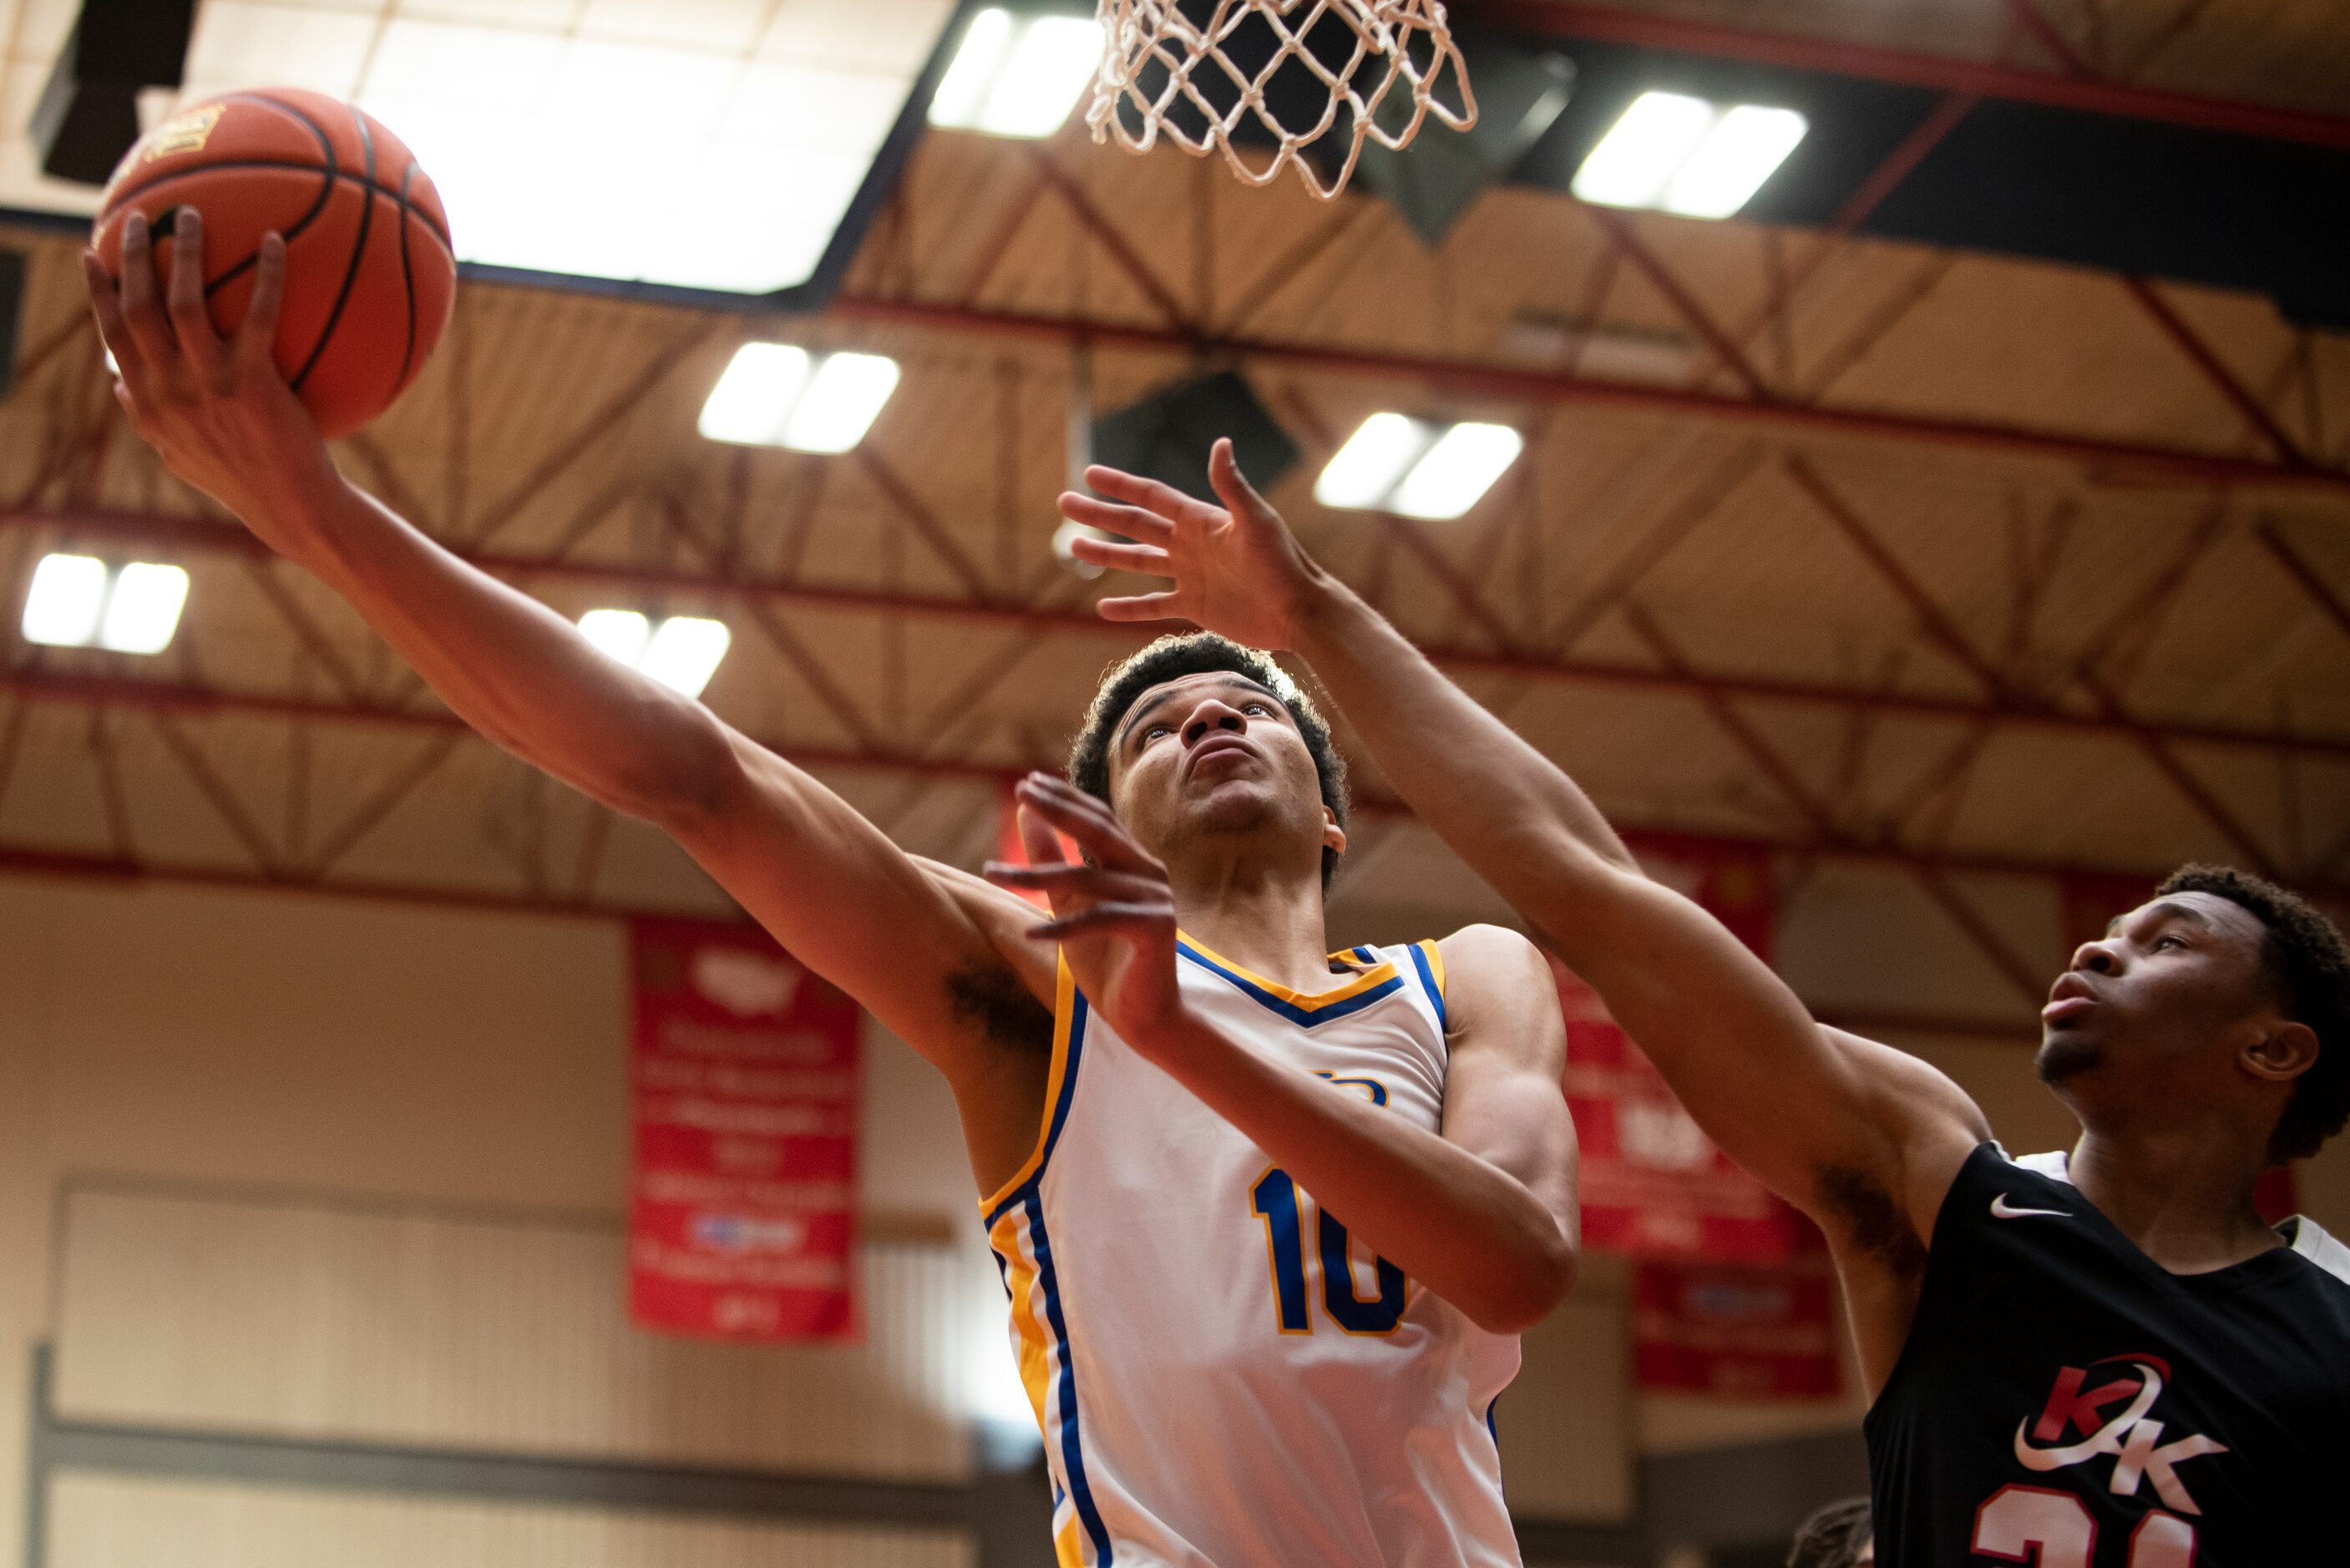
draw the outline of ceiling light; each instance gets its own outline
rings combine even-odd
[[[1369,417],[1331,459],[1316,483],[1314,495],[1320,504],[1333,508],[1372,509],[1380,506],[1400,479],[1438,438],[1435,427],[1396,412],[1379,412]]]
[[[146,655],[157,654],[171,644],[189,590],[188,574],[177,566],[133,562],[116,575],[99,630],[99,645],[116,651]]]
[[[811,358],[797,346],[750,342],[738,349],[704,404],[698,421],[699,432],[708,440],[743,444],[775,444],[785,421],[807,382]]]
[[[1454,426],[1428,450],[1398,486],[1387,508],[1408,516],[1428,520],[1447,520],[1465,514],[1515,461],[1523,447],[1523,438],[1511,427],[1487,423],[1463,423]]]
[[[51,646],[80,647],[98,646],[115,651],[146,655],[161,652],[172,639],[188,592],[189,578],[182,567],[136,562],[116,570],[94,556],[51,553],[36,566],[20,625],[26,641]]]
[[[1801,141],[1807,129],[1804,117],[1791,109],[1742,105],[1729,109],[1674,176],[1659,203],[1667,211],[1691,217],[1724,218],[1739,211]]]
[[[590,644],[619,663],[635,668],[651,635],[647,618],[634,610],[601,608],[588,611],[579,620],[578,628]]]
[[[726,627],[717,620],[681,617],[665,619],[654,633],[637,667],[642,674],[691,698],[700,697],[729,648],[732,639]]]
[[[816,357],[791,344],[754,343],[742,346],[712,390],[700,416],[697,428],[706,439],[739,444],[768,445],[816,453],[837,453],[855,448],[888,401],[900,378],[898,363],[882,356],[842,352]]]
[[[87,646],[95,637],[104,607],[108,576],[104,562],[91,556],[49,554],[37,565],[32,579],[21,621],[21,631],[26,641],[55,646]]]
[[[929,118],[934,126],[1033,140],[1051,135],[1062,126],[1100,65],[1105,42],[1099,23],[1085,17],[1046,15],[1015,19],[1002,8],[990,7],[974,15],[955,56],[932,99]]]
[[[877,355],[842,352],[825,357],[806,386],[782,431],[780,444],[793,450],[821,454],[848,452],[859,442],[890,397],[899,379],[899,368],[895,360]]]
[[[949,128],[965,128],[974,125],[1009,49],[1014,26],[1008,12],[993,7],[980,10],[971,19],[959,47],[935,91],[929,112],[931,123]]]
[[[608,656],[658,682],[693,699],[700,697],[731,645],[731,635],[723,622],[693,617],[669,617],[654,626],[643,613],[623,608],[597,608],[581,616],[577,627],[588,641]]]
[[[1583,201],[1607,205],[1636,207],[1653,206],[1675,173],[1712,128],[1717,113],[1706,101],[1687,96],[1653,91],[1640,94],[1588,154],[1571,182],[1571,192]]]
[[[1687,95],[1651,91],[1639,96],[1587,155],[1569,187],[1583,201],[1613,206],[1659,208],[1691,217],[1722,218],[1738,212],[1802,140],[1808,125],[1804,116],[1791,109],[1749,105],[1722,108]]]

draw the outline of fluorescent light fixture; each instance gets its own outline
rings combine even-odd
[[[646,616],[629,609],[600,608],[588,611],[578,620],[579,630],[591,645],[624,666],[636,667],[652,634]]]
[[[700,697],[730,647],[731,636],[726,627],[717,620],[680,617],[665,619],[656,630],[637,666],[642,674],[691,698]]]
[[[990,6],[976,13],[967,26],[962,39],[935,92],[928,115],[932,124],[949,128],[966,128],[973,125],[1009,51],[1014,26],[1008,12]]]
[[[115,570],[96,557],[51,553],[36,566],[20,624],[27,641],[52,646],[77,647],[99,646],[115,651],[146,655],[161,652],[172,641],[187,597],[189,578],[182,567],[138,562]]]
[[[1679,169],[1663,192],[1659,204],[1667,211],[1690,217],[1726,218],[1740,210],[1804,138],[1808,125],[1804,116],[1791,109],[1742,105],[1729,109]]]
[[[1379,412],[1369,417],[1332,458],[1316,482],[1314,497],[1326,507],[1371,510],[1379,506],[1404,475],[1438,438],[1435,427],[1395,412]]]
[[[1652,207],[1684,161],[1703,140],[1718,118],[1713,106],[1699,99],[1652,90],[1639,96],[1591,151],[1571,182],[1570,192],[1579,199],[1598,204],[1629,207]]]
[[[171,643],[189,591],[189,575],[178,566],[133,562],[116,575],[97,636],[101,646],[116,651],[144,655],[158,654]]]
[[[991,7],[975,14],[934,96],[929,111],[932,125],[1014,138],[1040,139],[1058,131],[1100,66],[1105,40],[1099,23],[1085,17],[1045,15],[1015,19],[1002,8]]]
[[[1388,509],[1408,516],[1428,520],[1447,520],[1465,514],[1516,460],[1523,446],[1523,438],[1511,427],[1487,423],[1457,423],[1431,446],[1397,486]]]
[[[20,628],[26,641],[53,646],[86,646],[95,638],[103,612],[108,583],[106,564],[95,557],[50,553],[36,567],[24,609]]]
[[[897,362],[881,356],[842,352],[816,357],[793,345],[754,342],[742,346],[712,390],[700,416],[698,430],[707,439],[732,443],[778,446],[806,452],[837,453],[854,449],[888,401],[900,377]]]
[[[1611,206],[1659,208],[1690,217],[1722,218],[1737,213],[1801,141],[1808,127],[1804,116],[1791,109],[1748,105],[1726,109],[1687,95],[1651,91],[1639,96],[1593,149],[1571,182],[1572,193],[1585,201]]]
[[[619,608],[597,608],[584,614],[577,624],[584,638],[607,656],[688,697],[699,698],[729,649],[732,637],[723,623],[701,618],[677,617],[665,618],[656,627],[640,612]]]
[[[775,444],[785,421],[807,382],[811,358],[796,346],[770,343],[748,343],[739,348],[705,402],[698,422],[699,432],[708,440],[742,444]]]
[[[780,445],[804,452],[836,453],[850,451],[859,442],[892,394],[901,374],[896,361],[882,356],[843,352],[826,356],[805,388],[782,431]]]

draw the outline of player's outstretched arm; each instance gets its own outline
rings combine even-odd
[[[947,985],[918,986],[914,976],[967,976],[966,992],[997,986],[1007,966],[1032,997],[1051,998],[1052,956],[1013,935],[1034,910],[1001,890],[913,859],[816,781],[725,726],[706,709],[602,655],[555,612],[463,562],[345,480],[270,357],[286,265],[282,241],[265,240],[249,319],[224,343],[208,322],[193,264],[172,268],[169,300],[158,298],[146,223],[135,214],[127,223],[120,288],[90,255],[85,271],[99,327],[121,370],[116,395],[173,472],[236,514],[258,537],[343,595],[463,719],[490,740],[611,807],[663,826],[786,946],[952,1074],[977,1011]],[[201,219],[183,211],[173,234],[184,254],[202,246]]]
[[[1087,478],[1108,501],[1070,493],[1061,503],[1066,515],[1132,542],[1078,541],[1077,553],[1094,563],[1173,578],[1166,591],[1103,602],[1103,615],[1119,620],[1184,619],[1260,646],[1293,649],[1307,658],[1388,778],[1419,815],[1596,987],[1716,1141],[1767,1184],[1822,1220],[1833,1235],[1891,1255],[1919,1249],[1952,1173],[1985,1130],[1979,1112],[1944,1077],[1901,1054],[1822,1029],[1774,973],[1700,907],[1644,876],[1595,806],[1566,774],[1454,685],[1374,610],[1310,560],[1283,521],[1240,477],[1228,443],[1218,444],[1210,472],[1225,506],[1212,506],[1147,480],[1097,467]]]

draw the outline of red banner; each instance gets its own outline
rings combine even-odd
[[[1646,1261],[1636,1267],[1634,1283],[1635,1375],[1643,1389],[1696,1393],[1731,1398],[1833,1398],[1842,1393],[1833,1277],[1825,1253],[1815,1251],[1793,1262],[1757,1269]]]
[[[770,1341],[854,1338],[860,1333],[852,1274],[859,1011],[851,1000],[791,959],[763,933],[744,927],[644,919],[632,927],[634,1002],[631,1078],[634,1150],[629,1251],[631,1317],[640,1325],[686,1334]]]
[[[1565,1089],[1581,1146],[1583,1232],[1586,1244],[1643,1257],[1750,1263],[1783,1262],[1803,1245],[1810,1224],[1722,1154],[1688,1115],[1647,1057],[1610,1018],[1596,992],[1570,971],[1555,964],[1570,1040]],[[1774,902],[1767,854],[1673,838],[1643,836],[1631,846],[1652,876],[1700,902],[1767,961]]]

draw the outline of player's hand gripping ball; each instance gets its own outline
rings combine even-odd
[[[203,219],[204,296],[213,327],[226,338],[243,320],[255,284],[261,239],[275,230],[287,245],[287,268],[274,360],[327,439],[349,434],[386,410],[415,378],[439,338],[454,302],[456,271],[445,213],[433,185],[403,143],[368,114],[331,98],[296,88],[232,92],[190,106],[139,140],[103,192],[92,243],[109,275],[120,282],[123,223],[132,212],[145,213],[152,228],[159,296],[177,259],[171,237],[177,211],[192,207]]]

